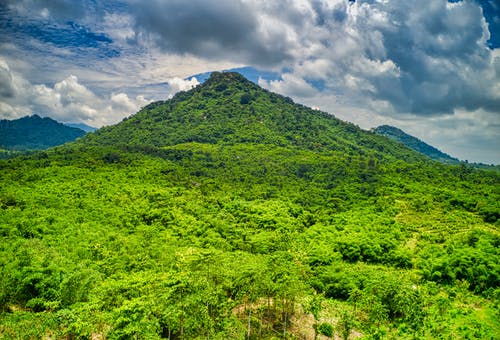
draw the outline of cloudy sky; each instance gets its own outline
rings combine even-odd
[[[189,89],[202,79],[191,76],[214,70],[240,69],[263,87],[294,98],[297,102],[316,107],[367,129],[383,124],[394,125],[463,160],[500,164],[500,6],[497,0],[468,0],[460,1],[432,0],[179,0],[0,0],[0,119],[13,119],[29,114],[47,116],[63,122],[80,122],[97,127],[116,123],[151,101],[171,97],[176,91]]]

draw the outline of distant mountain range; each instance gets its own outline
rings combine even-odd
[[[382,125],[372,130],[377,134],[385,136],[399,142],[403,144],[409,148],[427,156],[432,159],[445,163],[452,164],[460,163],[460,160],[449,155],[413,136],[406,133],[400,129],[392,126],[386,125]]]
[[[93,132],[97,130],[97,128],[81,123],[62,123],[65,125],[69,127],[77,128],[86,132]]]
[[[60,123],[50,118],[43,118],[37,115],[33,115],[10,121],[8,120],[0,120],[0,150],[8,150],[12,152],[31,150],[42,150],[54,146],[66,143],[84,135],[89,132],[95,132],[97,129],[82,123]],[[377,134],[384,136],[401,143],[407,147],[437,161],[448,164],[459,164],[460,160],[445,153],[434,147],[394,126],[382,125],[370,130]],[[260,78],[267,80],[272,80],[279,79],[279,75],[272,72],[264,72],[251,67],[245,67],[241,68],[233,69],[227,71],[236,71],[240,72],[256,85]],[[209,79],[212,72],[206,72],[194,76],[202,83]],[[490,168],[490,166],[483,164],[475,164],[476,166]]]
[[[0,150],[14,152],[33,150],[41,150],[66,143],[75,139],[83,136],[87,133],[96,131],[97,129],[82,123],[60,123],[48,117],[43,118],[37,115],[23,117],[16,120],[0,120]],[[371,130],[376,134],[387,137],[404,145],[409,148],[434,160],[448,164],[459,164],[460,160],[449,155],[396,127],[387,125],[381,125]],[[211,73],[205,74],[209,78]],[[207,80],[202,78],[203,82]]]
[[[52,119],[47,117],[43,118],[37,115],[21,117],[20,119],[14,120],[0,120],[0,149],[18,151],[37,150],[41,150],[66,143],[74,140],[87,134],[83,129],[67,126]]]

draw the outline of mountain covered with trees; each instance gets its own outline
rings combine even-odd
[[[452,157],[449,155],[426,143],[419,139],[406,133],[400,129],[392,126],[386,125],[382,125],[372,130],[377,134],[382,135],[397,141],[405,145],[411,149],[421,153],[427,156],[432,159],[445,163],[452,164],[456,164],[460,162],[457,158]]]
[[[71,141],[83,136],[86,132],[77,128],[67,126],[52,119],[47,117],[43,118],[37,115],[27,116],[14,120],[0,120],[0,149],[17,151],[36,150],[42,150]]]
[[[116,125],[102,128],[94,134],[88,135],[81,145],[133,147],[159,147],[193,142],[207,144],[216,144],[221,143],[226,145],[251,144],[272,145],[310,150],[333,150],[353,155],[370,155],[381,158],[391,155],[400,159],[424,160],[424,158],[401,145],[362,130],[355,125],[338,120],[331,115],[296,104],[291,99],[266,91],[237,73],[229,72],[220,73],[214,72],[204,84],[188,92],[181,92],[171,100],[152,103],[130,118]]]
[[[119,124],[100,129],[69,144],[0,162],[0,334],[2,338],[225,339],[405,338],[496,338],[500,331],[500,232],[500,174],[459,165],[437,163],[397,142],[295,103],[290,99],[264,90],[235,73],[215,73],[203,84],[170,100],[152,103]]]

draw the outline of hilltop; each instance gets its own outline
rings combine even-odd
[[[449,165],[438,163],[392,140],[339,120],[332,115],[295,104],[291,99],[263,90],[236,73],[214,73],[204,84],[167,100],[150,104],[126,120],[55,148],[0,162],[0,338],[24,338],[193,339],[296,339],[313,339],[318,335],[350,338],[354,335],[369,338],[494,338],[500,331],[498,312],[500,277],[500,192],[500,174],[470,168],[467,164]]]

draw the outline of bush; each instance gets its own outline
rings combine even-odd
[[[428,248],[424,253],[422,257],[423,259],[419,266],[421,268],[424,279],[444,284],[454,284],[456,281],[465,280],[469,283],[469,288],[474,292],[480,294],[486,294],[490,291],[493,291],[500,283],[500,267],[496,262],[498,243],[498,238],[488,233],[479,231],[472,231],[460,241],[451,242],[445,247],[446,252],[433,248]]]
[[[331,337],[334,335],[334,328],[331,324],[327,323],[323,323],[319,325],[318,330],[319,334]]]
[[[241,104],[245,105],[250,103],[252,99],[252,96],[250,94],[246,93],[244,94],[240,97],[240,104]]]

